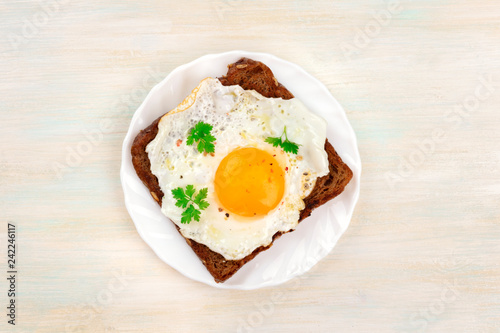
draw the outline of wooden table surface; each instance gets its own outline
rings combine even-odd
[[[0,155],[1,269],[5,272],[0,284],[1,332],[496,332],[500,332],[500,115],[500,5],[494,0],[458,1],[244,1],[240,0],[196,1],[145,1],[46,0],[0,2],[0,123]],[[139,236],[124,206],[119,174],[121,145],[132,116],[147,92],[173,69],[200,56],[236,49],[271,53],[299,65],[323,82],[343,106],[357,136],[363,167],[360,197],[349,228],[331,253],[306,274],[280,286],[250,291],[220,290],[189,280],[160,260]],[[7,246],[8,224],[16,225],[15,326],[8,324],[9,291]]]

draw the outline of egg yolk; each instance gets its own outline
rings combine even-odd
[[[235,149],[222,160],[216,172],[214,185],[217,196],[220,202],[226,210],[235,214],[246,217],[252,217],[266,214],[277,206],[283,197],[284,189],[284,171],[274,157],[266,151],[251,147]]]

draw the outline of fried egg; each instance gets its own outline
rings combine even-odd
[[[317,178],[328,174],[328,160],[324,146],[326,138],[326,121],[312,113],[297,99],[267,98],[254,91],[247,91],[238,86],[223,86],[218,79],[205,78],[178,107],[164,115],[158,125],[158,133],[146,148],[151,164],[151,171],[157,178],[164,195],[161,211],[178,226],[183,236],[205,245],[228,260],[239,260],[252,253],[257,247],[269,245],[277,232],[286,232],[294,229],[298,223],[300,212],[305,206],[303,199],[311,192]],[[172,190],[192,184],[198,190],[206,188],[209,206],[201,211],[200,220],[181,224],[183,208],[177,206]],[[195,145],[187,145],[187,139],[194,126],[201,121],[212,126],[211,134],[215,137],[215,151],[211,153],[200,153]],[[299,145],[298,154],[293,154],[264,141],[269,137],[280,137],[286,128],[286,138]]]

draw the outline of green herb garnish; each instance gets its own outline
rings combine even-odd
[[[197,149],[200,153],[204,152],[211,153],[215,152],[215,147],[213,143],[216,139],[211,133],[213,126],[202,121],[199,121],[191,130],[190,134],[187,139],[186,144],[188,145],[192,145],[197,141]]]
[[[203,188],[194,196],[196,191],[193,185],[187,185],[185,189],[179,187],[172,190],[173,197],[177,200],[176,205],[177,207],[186,208],[182,214],[181,223],[185,224],[189,224],[193,218],[196,221],[200,221],[201,210],[206,209],[209,205],[208,201],[203,200],[207,198],[208,188]]]
[[[298,153],[299,147],[300,145],[290,141],[287,137],[286,130],[286,125],[282,134],[280,137],[266,137],[265,142],[269,143],[276,147],[280,146],[285,152],[296,154]],[[283,135],[285,136],[285,140],[283,142]]]

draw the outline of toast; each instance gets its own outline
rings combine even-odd
[[[266,97],[289,99],[295,97],[283,85],[278,82],[269,68],[263,63],[246,58],[243,58],[233,64],[228,65],[228,73],[224,76],[217,79],[224,85],[239,85],[246,90],[255,90]],[[344,163],[327,139],[325,143],[325,149],[328,155],[329,173],[317,179],[314,187],[309,195],[304,199],[305,207],[300,213],[299,222],[310,215],[312,210],[332,199],[342,192],[353,176],[351,169]],[[252,253],[240,260],[227,260],[220,254],[211,250],[206,246],[185,237],[187,243],[200,259],[217,283],[224,282],[233,275],[244,265],[251,260],[259,253],[271,247],[275,240],[281,236],[283,232],[277,232],[273,237],[273,241],[269,245],[256,248]],[[160,117],[136,136],[131,149],[132,162],[138,176],[149,190],[152,196],[161,207],[163,194],[156,177],[151,171],[150,161],[145,147],[157,136]]]

